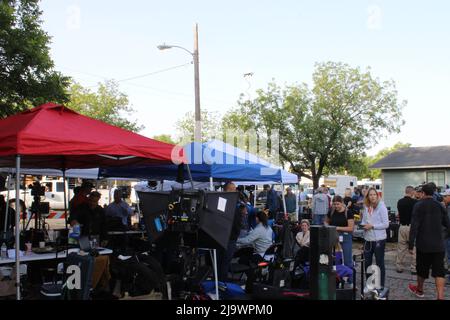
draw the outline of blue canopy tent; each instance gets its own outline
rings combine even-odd
[[[188,161],[193,181],[209,181],[213,179],[216,181],[250,181],[256,184],[263,182],[268,183],[281,183],[285,184],[298,183],[298,177],[254,155],[233,146],[217,140],[213,140],[202,144],[195,142],[189,144],[184,147],[185,155]],[[175,178],[179,173],[179,167],[176,165],[158,165],[154,166],[142,166],[123,168],[101,168],[99,171],[99,177],[123,177],[141,179],[156,179],[158,180]]]
[[[214,140],[204,143],[195,142],[188,144],[184,147],[185,156],[189,164],[192,180],[202,182],[210,181],[212,187],[213,181],[234,181],[238,184],[250,184],[255,185],[263,183],[268,184],[294,184],[298,183],[298,176],[288,172],[248,152],[218,140]],[[123,177],[141,179],[153,179],[157,180],[172,179],[176,177],[180,180],[187,180],[183,172],[180,172],[180,167],[176,165],[159,165],[155,166],[148,166],[121,168],[101,168],[99,171],[99,177]],[[282,192],[284,208],[286,208],[284,196],[284,192]]]

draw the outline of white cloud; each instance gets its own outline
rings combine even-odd
[[[382,27],[382,12],[381,8],[377,5],[372,5],[368,7],[367,11],[368,15],[367,22],[367,28],[370,30],[380,30]]]

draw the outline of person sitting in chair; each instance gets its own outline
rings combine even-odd
[[[135,214],[128,204],[124,201],[122,199],[121,191],[117,189],[114,192],[114,202],[110,203],[107,208],[106,207],[105,213],[108,218],[115,218],[120,219],[121,223],[122,223],[123,227],[127,228],[128,226],[128,218]]]
[[[301,230],[303,231],[298,232],[295,239],[296,239],[297,244],[300,248],[297,252],[295,260],[296,260],[296,264],[300,264],[303,265],[307,262],[309,261],[310,241],[310,224],[308,220],[304,218],[301,222]]]
[[[256,225],[255,229],[251,230],[247,236],[240,238],[238,238],[237,243],[238,248],[242,247],[246,247],[250,246],[254,248],[254,252],[258,254],[262,257],[265,253],[268,248],[272,245],[272,234],[273,232],[271,228],[268,224],[268,217],[263,211],[259,211],[256,215]]]

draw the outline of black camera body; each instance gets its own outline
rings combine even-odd
[[[41,184],[37,181],[32,184],[28,186],[31,190],[31,195],[35,197],[45,196],[45,186],[41,186]]]
[[[206,248],[227,247],[229,238],[231,231],[238,199],[238,192],[218,192],[188,189],[190,190],[174,190],[170,192],[138,192],[141,210],[143,214],[146,227],[148,233],[153,240],[157,240],[165,234],[169,233],[182,234],[188,238],[196,239],[196,244],[188,244],[192,246]]]
[[[172,231],[189,233],[198,231],[199,221],[199,216],[200,212],[203,208],[204,198],[204,192],[195,190],[194,192],[184,191],[174,191],[170,194],[168,208],[168,228]]]

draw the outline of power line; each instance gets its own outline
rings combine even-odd
[[[127,81],[141,78],[161,73],[179,68],[184,67],[188,65],[192,64],[192,60],[191,62],[176,66],[163,69],[148,73],[145,74],[132,77],[119,80],[116,81],[118,82],[123,82]]]
[[[128,81],[146,77],[157,74],[180,68],[190,65],[193,61],[179,65],[158,70],[148,73],[127,78],[116,80],[116,82],[127,82],[123,84],[125,84],[133,86],[151,90],[162,93],[181,96],[188,97],[192,97],[192,94],[189,94],[171,91],[152,87],[135,83],[128,82]],[[80,71],[71,68],[61,67],[64,69],[98,78],[105,80],[111,79],[112,78],[101,75]],[[235,104],[228,101],[221,100],[217,99],[212,99],[206,98],[205,101],[214,101],[217,103]],[[85,86],[85,88],[94,88],[99,86],[99,84],[95,84],[97,85]],[[186,101],[186,99],[182,99]]]
[[[193,63],[191,62],[193,61],[179,65],[166,68],[158,70],[148,73],[135,76],[127,78],[116,80],[116,82],[124,82],[136,79],[142,78],[161,73],[169,71],[187,66]],[[65,67],[61,67],[64,69],[70,70],[78,73],[88,75],[94,77],[100,78],[105,80],[112,79],[114,79],[112,77],[108,77],[101,75],[85,72],[80,71]],[[95,84],[97,85],[88,86],[85,88],[93,88],[99,86],[99,84]]]

